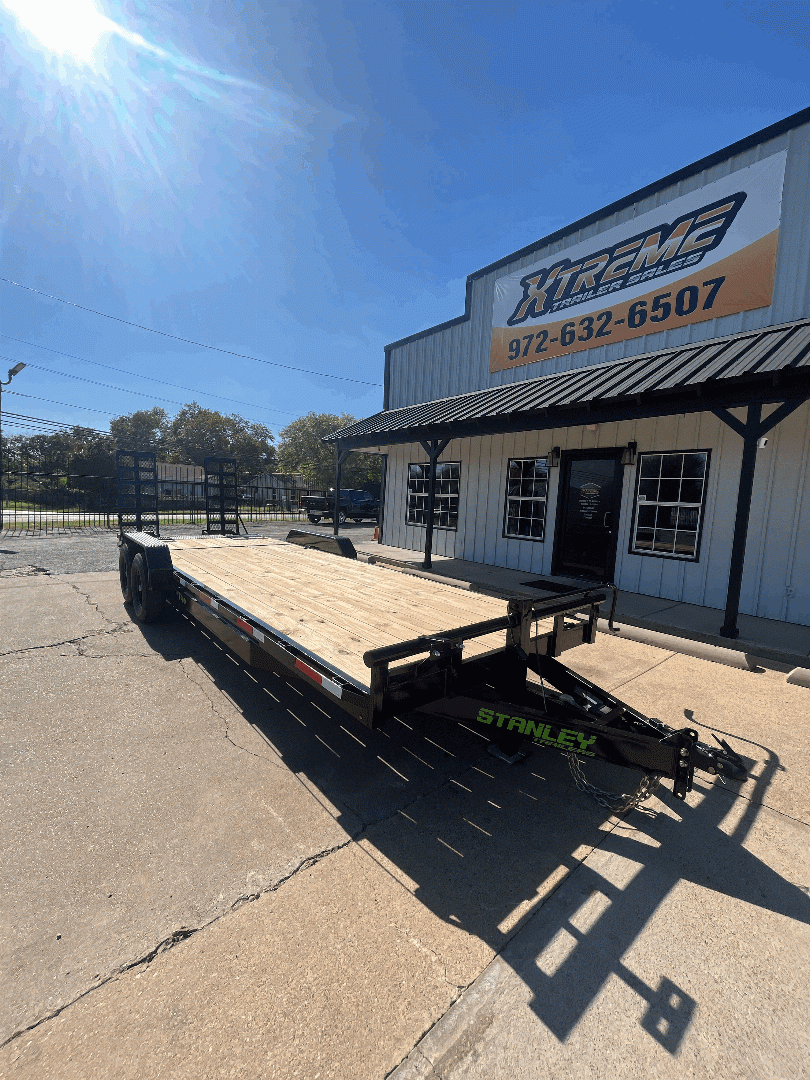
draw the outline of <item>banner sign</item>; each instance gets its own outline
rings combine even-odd
[[[786,152],[782,151],[645,213],[624,224],[547,257],[543,261],[495,280],[490,369],[491,373],[671,328],[770,305],[772,298]]]

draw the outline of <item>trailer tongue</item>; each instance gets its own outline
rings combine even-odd
[[[498,600],[358,561],[350,540],[302,531],[291,531],[285,541],[227,535],[228,492],[223,463],[206,463],[208,536],[159,537],[154,455],[119,452],[119,564],[122,594],[140,622],[153,622],[168,602],[205,627],[249,666],[282,671],[303,679],[368,728],[381,727],[388,718],[411,709],[457,721],[492,735],[491,749],[501,758],[516,761],[534,744],[566,754],[576,782],[612,809],[626,809],[649,795],[663,776],[673,781],[673,795],[682,800],[692,788],[695,769],[730,780],[743,781],[747,774],[743,761],[724,740],[715,747],[700,742],[694,728],[674,729],[641,713],[563,665],[556,657],[570,649],[595,642],[600,609],[611,600],[611,627],[616,593],[615,586],[583,588],[541,599]],[[584,760],[603,760],[642,773],[639,790],[616,805],[584,779],[581,765]],[[476,615],[476,621],[458,623],[462,615]],[[209,491],[208,472],[219,478]]]

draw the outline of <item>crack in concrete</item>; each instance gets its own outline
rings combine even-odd
[[[114,625],[124,625],[122,624],[116,624],[104,614],[97,603],[90,599],[90,594],[81,590],[77,585],[72,582],[67,582],[68,586],[74,590],[78,595],[82,597],[85,601],[102,619],[106,623]]]
[[[82,650],[82,643],[97,638],[101,638],[131,631],[133,626],[128,622],[113,624],[111,628],[91,630],[81,635],[72,638],[39,645],[26,646],[18,649],[14,649],[0,654],[0,659],[69,645],[75,647],[80,655],[89,655]]]
[[[439,955],[406,928],[400,926],[395,923],[388,924],[398,932],[403,935],[410,944],[420,952],[429,957],[432,963],[438,964],[441,968],[443,981],[456,992],[456,996],[464,989],[449,979],[447,975],[447,966]]]
[[[193,679],[190,672],[186,670],[185,663],[186,657],[179,661],[179,669],[190,683],[198,690],[209,705],[213,715],[220,720],[224,728],[224,737],[231,745],[249,755],[257,758],[261,757],[271,761],[265,755],[253,752],[233,740],[230,734],[230,717],[219,710],[219,701],[207,693],[205,686]],[[277,763],[272,763],[278,767],[283,767]]]
[[[234,900],[228,909],[196,927],[180,927],[142,956],[119,967],[74,998],[29,1025],[14,1032],[0,1043],[1,1048],[58,1016],[68,1008],[115,979],[129,971],[148,964],[177,945],[243,907],[277,891],[302,872],[309,869],[330,856],[359,841],[370,826],[381,824],[400,813],[401,807],[397,807],[370,823],[362,821],[356,833],[349,835],[345,841],[304,858],[286,875],[262,889],[241,896]],[[431,796],[451,783],[449,776],[432,790],[422,792],[404,806],[405,810],[421,800]],[[456,990],[449,1009],[468,987],[451,983],[444,968],[444,982]],[[219,716],[203,688],[185,671],[182,659],[179,665],[190,682],[200,691],[211,706],[214,714]],[[463,772],[470,772],[473,766],[468,766]],[[284,768],[281,764],[273,763],[275,767]],[[265,758],[269,763],[273,758]]]
[[[244,906],[276,891],[300,873],[312,867],[322,860],[355,842],[356,838],[350,836],[344,842],[302,859],[291,872],[265,888],[254,893],[250,893],[236,899],[228,909],[196,927],[182,926],[163,939],[143,956],[119,966],[106,976],[74,998],[29,1025],[14,1032],[0,1043],[2,1048],[50,1020],[54,1019],[67,1009],[122,975],[134,969],[150,964],[155,959],[201,931],[207,929]],[[356,836],[362,835],[363,827]]]

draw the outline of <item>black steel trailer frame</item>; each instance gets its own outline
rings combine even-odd
[[[676,729],[644,715],[562,664],[556,657],[571,648],[595,642],[600,609],[611,600],[610,626],[617,594],[614,585],[578,589],[546,599],[512,598],[505,616],[367,651],[362,658],[370,671],[370,686],[365,686],[195,578],[173,566],[169,543],[149,532],[121,530],[119,539],[122,594],[141,622],[153,621],[166,600],[198,622],[250,667],[280,671],[303,679],[369,729],[382,726],[389,717],[413,710],[481,726],[504,757],[515,761],[528,745],[539,745],[565,753],[573,760],[599,759],[673,781],[673,795],[682,800],[692,788],[695,769],[737,781],[746,779],[745,764],[724,740],[716,748],[700,742],[693,728]],[[505,634],[503,647],[472,657],[463,657],[464,642],[500,631]],[[347,540],[334,544],[334,557],[356,555]],[[553,619],[553,629],[539,632],[538,621]],[[307,543],[306,532],[289,536],[290,542]],[[323,549],[328,540],[320,533],[311,543]]]

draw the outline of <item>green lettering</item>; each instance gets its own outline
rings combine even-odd
[[[494,717],[494,711],[481,707],[476,720],[486,724],[490,724]]]
[[[497,721],[497,726],[502,727],[505,720],[509,719],[509,714],[496,713]]]
[[[577,738],[580,744],[580,748],[584,753],[591,744],[595,742],[596,736],[594,735],[587,738],[581,733],[577,733]]]
[[[513,715],[508,725],[507,730],[512,730],[513,727],[517,727],[520,734],[522,734],[526,725],[526,721],[522,718]]]
[[[567,729],[562,729],[557,737],[557,745],[566,749],[574,749],[573,739],[577,732]]]
[[[526,721],[523,733],[527,736],[540,738],[542,732],[543,724],[536,724],[531,721]]]

